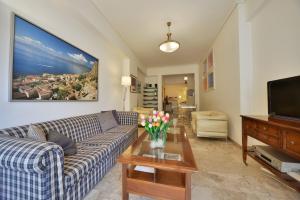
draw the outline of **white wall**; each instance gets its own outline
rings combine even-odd
[[[105,20],[105,18],[89,2],[81,0],[47,1],[29,0],[25,1],[19,0],[3,0],[0,4],[0,28],[1,32],[0,37],[0,95],[0,109],[1,113],[0,118],[0,128],[48,120],[89,113],[94,113],[101,110],[110,109],[122,109],[122,88],[120,79],[123,72],[124,60],[130,59],[130,69],[139,66],[143,69],[143,65],[139,62]],[[9,96],[9,74],[10,40],[11,34],[10,29],[11,25],[11,13],[12,11],[38,25],[61,38],[87,52],[99,59],[99,102],[48,102],[33,103],[25,102],[8,102]]]
[[[251,25],[253,61],[253,77],[251,107],[251,114],[267,115],[267,81],[299,75],[300,75],[300,5],[300,0],[287,0],[283,1],[279,0],[252,1],[248,0],[246,5],[248,13],[247,14],[248,20]]]
[[[225,24],[213,45],[216,64],[216,90],[205,92],[201,91],[201,109],[206,110],[211,109],[215,109],[223,111],[228,114],[230,121],[230,137],[241,145],[241,126],[240,113],[244,114],[267,115],[267,81],[288,77],[300,75],[300,42],[299,38],[300,32],[300,0],[248,0],[243,3],[239,4]],[[251,140],[250,145],[258,142]]]
[[[199,65],[197,64],[188,64],[184,65],[180,65],[166,66],[152,67],[148,67],[147,70],[147,76],[155,76],[158,84],[158,109],[161,110],[162,108],[162,76],[166,75],[170,75],[189,74],[194,74],[195,84],[195,105],[199,107],[199,100],[200,102],[199,95],[199,79],[200,75],[199,70]]]
[[[240,86],[239,63],[239,54],[238,21],[238,13],[236,9],[231,15],[217,37],[212,47],[214,53],[215,73],[215,83],[216,89],[205,92],[203,91],[202,80],[200,86],[201,90],[200,95],[200,110],[216,110],[221,111],[227,114],[229,119],[229,136],[235,141],[241,141],[241,134],[240,111],[240,91],[239,86]],[[201,75],[203,71],[203,67],[201,67]]]
[[[137,77],[140,82],[141,80],[141,87],[142,85],[141,92],[140,94],[137,94],[137,104],[139,107],[143,107],[143,94],[145,83],[145,77],[146,77],[143,71],[142,71],[138,69],[137,73]]]

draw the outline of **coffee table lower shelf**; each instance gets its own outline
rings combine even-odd
[[[155,173],[150,173],[142,172],[134,170],[132,166],[128,170],[127,165],[123,167],[123,190],[127,190],[123,192],[123,199],[128,199],[128,193],[131,193],[139,195],[146,196],[153,198],[170,199],[175,200],[190,199],[190,180],[191,174],[181,173],[156,169],[155,168]],[[126,169],[126,176],[124,173]]]

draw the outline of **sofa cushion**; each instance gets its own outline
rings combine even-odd
[[[91,136],[96,134],[101,133],[101,127],[100,122],[98,118],[98,113],[94,114],[93,114],[78,116],[67,118],[50,121],[34,124],[41,128],[46,132],[50,130],[55,130],[71,139],[76,142],[79,142]]]
[[[46,139],[46,134],[43,129],[42,129],[37,126],[31,124],[28,129],[27,137],[31,139],[39,141],[44,141],[44,142],[48,141]]]
[[[113,115],[112,112],[102,112],[104,113],[99,113],[98,116],[101,126],[102,131],[104,132],[114,127],[118,126],[118,124]]]
[[[106,145],[91,146],[83,145],[79,143],[77,143],[77,154],[70,156],[68,156],[64,158],[64,162],[65,188],[72,186],[81,179],[85,176],[98,165],[101,164],[106,164],[103,162],[109,155],[110,151],[107,147]],[[103,166],[104,170],[105,166]]]
[[[63,148],[64,154],[66,156],[68,156],[76,154],[77,150],[76,145],[76,143],[71,140],[71,139],[67,137],[62,134],[59,133],[55,130],[50,130],[47,135],[47,141],[56,143],[57,144]]]
[[[129,132],[114,132],[110,133],[106,132],[105,133],[96,135],[85,140],[81,142],[82,145],[91,146],[105,146],[111,151],[115,150],[125,139],[129,137]]]
[[[222,113],[223,112],[213,111],[198,111],[193,114],[192,112],[192,116],[196,117],[196,119],[200,119],[213,120],[227,120],[227,118],[226,114]]]
[[[75,155],[65,157],[64,174],[65,172],[65,186],[70,187],[82,178],[92,170],[99,164],[103,165],[107,164],[106,162],[102,162],[109,156],[111,156],[112,152],[116,152],[121,153],[125,142],[136,130],[136,126],[131,126],[125,125],[111,130],[115,132],[107,132],[95,135],[77,143],[77,154]],[[120,132],[122,130],[125,132]],[[105,169],[104,165],[103,169]]]
[[[130,133],[136,130],[137,128],[136,126],[130,125],[121,125],[117,126],[113,128],[106,131],[106,133]]]
[[[116,110],[110,110],[108,111],[101,111],[101,113],[108,112],[112,112],[113,115],[115,119],[119,126],[121,124],[119,120],[118,115]]]

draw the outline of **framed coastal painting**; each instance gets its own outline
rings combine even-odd
[[[13,15],[14,27],[12,45],[12,55],[11,66],[12,76],[11,85],[11,101],[98,101],[98,59],[82,50],[24,19],[17,15]]]

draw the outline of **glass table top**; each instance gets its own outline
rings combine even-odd
[[[151,148],[150,145],[151,141],[149,136],[145,133],[144,139],[138,143],[137,144],[132,150],[132,155],[133,155],[152,158],[164,160],[184,161],[183,146],[183,136],[180,132],[180,128],[169,128],[167,136],[167,140],[165,146],[162,148]]]

